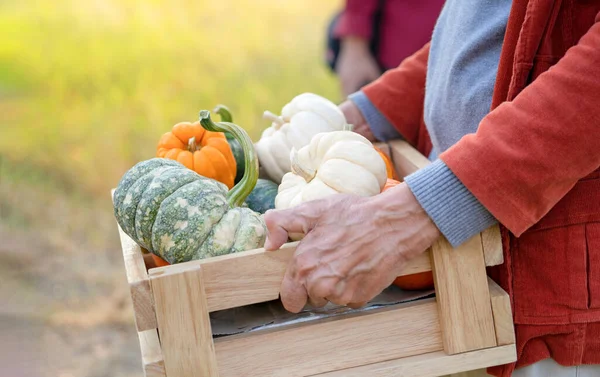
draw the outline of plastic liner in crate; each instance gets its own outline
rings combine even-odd
[[[392,285],[362,308],[354,309],[329,303],[324,308],[315,308],[307,307],[298,314],[287,312],[279,300],[214,312],[210,314],[212,331],[215,338],[291,325],[303,322],[312,321],[352,313],[356,313],[431,297],[435,295],[434,290],[418,291],[404,291]]]

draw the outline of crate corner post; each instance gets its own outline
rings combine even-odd
[[[159,269],[150,273],[150,279],[155,302],[160,341],[164,359],[164,365],[167,377],[218,377],[217,363],[210,322],[206,293],[204,288],[201,265],[195,268],[171,272],[167,269]]]
[[[439,310],[443,344],[445,352],[450,355],[497,346],[490,294],[485,267],[483,248],[480,233],[455,249],[451,245],[443,236],[431,248],[431,261]]]

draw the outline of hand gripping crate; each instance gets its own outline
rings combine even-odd
[[[443,237],[421,256],[411,261],[403,271],[403,275],[433,270],[436,297],[398,305],[277,328],[218,338],[212,336],[209,313],[278,299],[280,283],[297,244],[290,242],[274,253],[261,249],[164,267],[147,269],[144,256],[139,246],[119,228],[127,277],[131,293],[145,376],[166,377],[318,376],[329,377],[425,377],[445,375],[513,362],[516,358],[514,331],[509,296],[486,276],[485,267],[503,263],[499,227],[493,227],[474,237],[454,250]],[[390,156],[401,178],[430,162],[404,141],[377,145]]]

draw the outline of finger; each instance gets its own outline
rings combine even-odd
[[[280,295],[282,303],[285,309],[293,313],[298,313],[306,306],[308,295],[306,291],[304,286],[298,282],[292,279],[286,271],[280,290]]]
[[[306,283],[306,290],[308,294],[310,302],[314,302],[316,307],[321,307],[326,305],[329,301],[328,296],[333,293],[333,287],[335,283],[332,278],[320,278],[314,279],[309,278]]]
[[[325,298],[311,298],[309,295],[309,300],[308,300],[310,305],[315,308],[321,308],[325,306],[326,306],[329,301]]]
[[[337,305],[343,306],[347,306],[350,302],[352,299],[353,294],[350,292],[348,292],[341,295],[337,296],[328,297],[327,299],[331,302]]]
[[[356,302],[354,303],[349,303],[345,306],[347,306],[352,309],[358,309],[363,307],[368,303],[366,302]]]
[[[342,280],[335,286],[334,293],[327,297],[329,301],[336,304],[345,306],[352,301],[356,291],[356,287],[352,284],[347,284],[346,281]]]
[[[289,233],[300,233],[306,234],[313,224],[313,220],[306,216],[304,216],[302,209],[306,206],[302,206],[286,210],[270,210],[265,213],[264,218],[267,229],[267,237],[264,248],[270,251],[279,249],[284,244],[287,242]]]
[[[370,300],[374,298],[377,294],[373,294],[373,289],[369,288],[373,282],[369,283],[363,280],[354,280],[355,284],[348,288],[352,289],[347,289],[345,293],[348,294],[343,298],[346,302],[345,305],[353,309],[357,309],[362,307],[366,305]],[[372,277],[372,273],[370,277]]]
[[[383,291],[383,289],[373,289],[372,287],[364,289],[365,287],[364,285],[360,285],[356,291],[355,289],[354,295],[350,301],[347,306],[353,309],[358,309],[364,306]]]

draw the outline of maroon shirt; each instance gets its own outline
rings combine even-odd
[[[345,8],[341,16],[334,33],[338,37],[355,36],[370,39],[372,35],[374,17],[381,2],[383,6],[379,28],[380,39],[377,59],[385,69],[395,68],[407,57],[414,53],[430,41],[434,26],[443,5],[444,0],[347,0]]]

